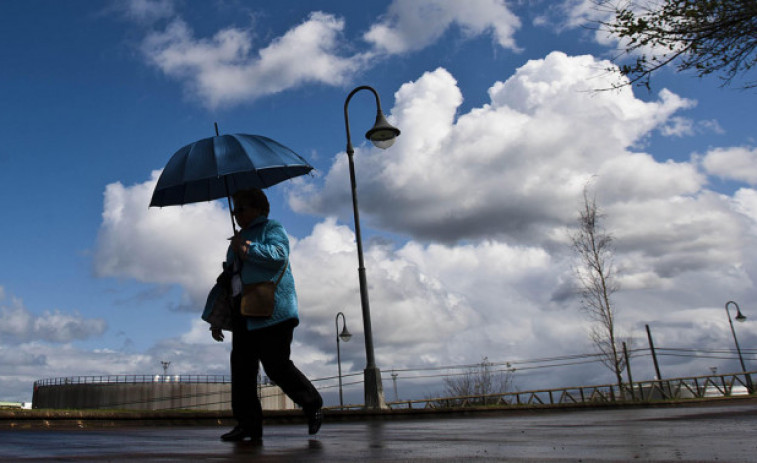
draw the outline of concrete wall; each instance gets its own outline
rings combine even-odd
[[[68,409],[118,409],[141,410],[185,409],[204,410],[229,410],[231,406],[231,383],[156,382],[144,382],[142,383],[101,383],[44,385],[36,388],[33,399],[33,408]],[[263,409],[270,410],[293,409],[296,405],[276,386],[267,385],[259,388]]]

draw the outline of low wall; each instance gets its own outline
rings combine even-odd
[[[42,381],[35,384],[32,407],[36,409],[105,409],[142,410],[161,410],[184,409],[222,411],[231,409],[231,383],[226,381],[202,382],[178,379],[167,381],[163,378],[156,380],[113,381],[87,381],[88,377],[77,377]],[[276,385],[263,385],[258,388],[264,410],[283,410],[296,408],[293,403]]]

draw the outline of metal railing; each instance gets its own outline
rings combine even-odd
[[[595,385],[497,393],[452,397],[438,397],[387,402],[388,406],[393,409],[410,408],[429,408],[433,409],[457,407],[516,406],[543,405],[592,404],[627,402],[650,402],[662,400],[689,399],[743,395],[748,395],[746,375],[754,375],[757,371],[752,372],[677,378],[633,382],[633,387],[629,384],[624,384],[622,388],[615,384]],[[356,409],[363,408],[362,404],[328,407],[332,409]]]
[[[99,384],[122,383],[162,383],[166,382],[187,383],[231,383],[231,378],[227,375],[102,375],[98,376],[80,376],[49,378],[37,380],[34,384],[35,388],[42,386],[77,384]]]

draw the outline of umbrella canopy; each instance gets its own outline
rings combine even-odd
[[[207,201],[227,197],[239,190],[254,188],[266,188],[288,179],[309,173],[313,168],[307,161],[287,147],[269,138],[259,135],[237,134],[228,134],[198,140],[181,148],[171,157],[159,178],[150,203],[150,207],[178,205]]]

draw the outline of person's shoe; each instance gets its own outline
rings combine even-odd
[[[262,441],[262,437],[257,433],[255,433],[250,430],[238,425],[233,429],[229,432],[221,436],[221,440],[228,442],[237,442],[242,441],[249,438],[253,441]]]
[[[308,431],[310,435],[316,434],[319,430],[322,424],[323,420],[323,416],[322,409],[319,408],[307,414],[308,422]]]

